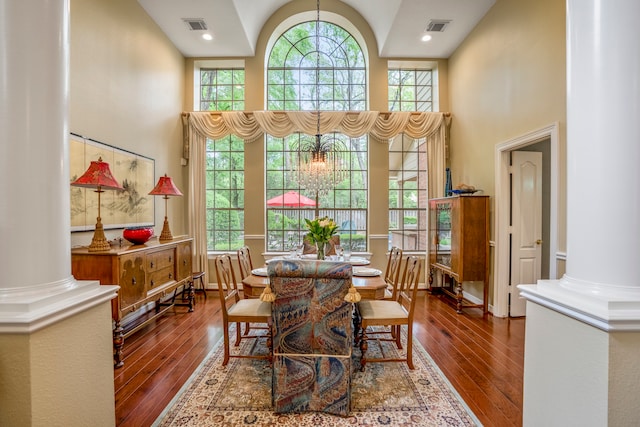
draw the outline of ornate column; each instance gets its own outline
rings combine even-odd
[[[525,350],[524,425],[626,425],[631,420],[640,420],[640,410],[632,399],[640,393],[640,370],[636,359],[640,347],[640,198],[640,123],[637,117],[640,110],[640,49],[636,19],[640,14],[640,3],[634,0],[601,1],[597,0],[567,0],[567,255],[566,274],[561,280],[541,281],[536,285],[520,285],[521,295],[527,299],[527,326]]]

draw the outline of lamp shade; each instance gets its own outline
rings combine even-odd
[[[182,196],[183,195],[180,190],[176,187],[172,181],[172,179],[165,174],[163,177],[160,177],[158,182],[153,190],[148,194],[151,195],[178,196]]]
[[[89,168],[86,170],[84,174],[70,184],[73,186],[91,188],[99,188],[103,190],[121,190],[123,189],[113,176],[110,170],[108,163],[102,161],[101,157],[96,161],[91,161]]]

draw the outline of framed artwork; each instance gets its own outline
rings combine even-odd
[[[70,183],[82,175],[87,169],[92,161],[96,161],[100,158],[109,165],[112,173],[117,182],[122,186],[124,190],[106,190],[101,193],[101,218],[105,229],[111,229],[138,226],[155,226],[154,199],[148,194],[155,186],[155,160],[71,133],[69,143],[70,169]],[[98,213],[98,196],[93,189],[70,186],[70,210],[71,231],[87,231],[94,230]]]

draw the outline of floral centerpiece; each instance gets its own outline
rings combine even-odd
[[[338,226],[332,219],[326,217],[310,220],[305,218],[306,225],[308,230],[307,238],[311,243],[315,243],[317,248],[317,259],[325,259],[325,246],[327,242],[329,242],[333,235],[337,234]]]

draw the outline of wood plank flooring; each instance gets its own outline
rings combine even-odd
[[[522,399],[525,319],[496,319],[492,315],[483,316],[480,309],[466,309],[464,315],[458,315],[452,307],[440,297],[421,292],[418,300],[414,322],[414,336],[425,348],[470,408],[485,426],[522,426]],[[124,367],[114,370],[116,424],[122,427],[141,427],[150,426],[222,336],[220,307],[216,292],[210,291],[207,299],[199,292],[196,297],[197,303],[194,313],[188,313],[186,307],[175,307],[154,322],[126,339],[124,350]]]

